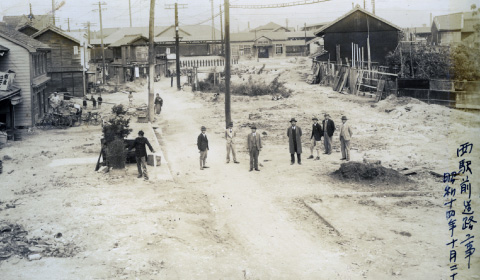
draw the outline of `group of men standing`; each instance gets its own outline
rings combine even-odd
[[[324,153],[328,155],[332,153],[332,138],[336,128],[333,120],[330,119],[330,115],[326,113],[321,125],[318,121],[318,118],[313,117],[312,132],[310,137],[311,143],[310,150],[311,154],[308,159],[320,160],[320,150],[323,143]],[[297,162],[301,166],[302,143],[301,139],[302,135],[302,129],[296,125],[297,122],[295,118],[290,119],[291,126],[287,130],[287,134],[289,141],[289,150],[291,157],[291,165],[295,164],[295,157]],[[258,167],[258,160],[259,154],[262,148],[262,144],[261,135],[256,131],[257,127],[253,125],[247,137],[247,147],[250,158],[250,171],[260,171]],[[347,122],[347,116],[341,116],[342,124],[340,130],[340,137],[342,157],[341,160],[350,160],[350,141],[353,134],[352,130]],[[227,165],[230,161],[230,154],[232,154],[234,163],[240,163],[237,161],[235,148],[236,138],[236,132],[233,128],[233,123],[231,122],[225,131],[226,147],[227,152],[226,161]],[[205,126],[201,126],[201,133],[197,138],[197,147],[200,153],[200,169],[208,168],[206,165],[207,154],[209,149]],[[317,152],[317,157],[312,156],[315,148]]]

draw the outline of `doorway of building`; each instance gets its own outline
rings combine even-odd
[[[258,57],[261,58],[269,58],[269,56],[268,47],[259,47],[258,52]]]

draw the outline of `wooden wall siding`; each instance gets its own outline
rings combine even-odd
[[[83,81],[82,72],[59,72],[57,73],[50,73],[51,81],[48,83],[46,92],[50,93],[56,91],[57,91],[61,88],[65,88],[71,95],[78,97],[83,97]]]
[[[50,31],[46,31],[46,32],[37,37],[36,39],[50,46],[51,50],[48,67],[48,72],[57,72],[62,71],[62,67],[67,67],[70,69],[74,67],[82,68],[81,61],[81,53],[79,44],[68,39],[54,32]],[[75,45],[78,49],[78,53],[74,55],[74,49]]]
[[[10,69],[16,72],[16,76],[14,81],[14,85],[19,88],[21,88],[21,94],[23,102],[15,106],[15,126],[31,126],[33,123],[31,101],[32,103],[31,80],[31,55],[26,49],[10,41],[0,37],[0,45],[7,47],[9,50],[8,54],[1,58],[0,59],[0,71],[4,71]]]

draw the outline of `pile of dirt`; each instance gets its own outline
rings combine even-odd
[[[28,239],[28,233],[22,225],[8,223],[5,221],[0,221],[0,261],[5,260],[15,255],[22,257],[27,257],[31,260],[39,259],[42,257],[71,257],[77,254],[80,250],[73,242],[69,242],[63,239],[61,233],[57,233],[53,238],[42,239],[37,237]]]
[[[336,176],[343,180],[351,180],[359,182],[363,181],[374,182],[387,182],[395,184],[404,183],[408,182],[410,180],[408,178],[397,171],[393,169],[384,167],[379,164],[366,163],[358,162],[348,162],[346,163],[342,163],[339,169],[333,173],[335,177]]]

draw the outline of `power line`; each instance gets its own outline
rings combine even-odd
[[[323,2],[332,1],[330,0],[306,0],[302,1],[298,1],[277,4],[257,5],[231,5],[230,8],[245,9],[253,9],[274,8],[280,8],[304,5],[314,4]]]

